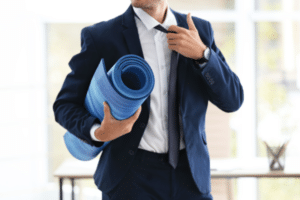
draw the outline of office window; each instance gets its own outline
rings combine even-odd
[[[291,139],[285,155],[288,157],[295,156],[299,156],[300,152],[300,148],[296,141],[299,140],[299,132],[300,128],[299,123],[299,114],[300,108],[298,104],[300,100],[300,93],[298,83],[299,66],[297,62],[299,55],[299,27],[296,19],[285,13],[292,12],[293,8],[289,6],[291,2],[283,2],[284,12],[279,12],[270,16],[266,13],[262,13],[256,18],[255,25],[256,32],[255,36],[256,40],[256,73],[257,123],[257,156],[266,156],[266,147],[261,140],[267,140],[272,146],[282,142],[286,139]],[[299,185],[299,180],[295,179],[259,179],[258,184],[258,192],[260,199],[292,199],[300,195],[297,189],[296,191],[295,185]],[[276,6],[275,1],[271,1],[274,8]],[[278,15],[283,15],[282,19],[277,18]]]
[[[258,141],[262,141],[259,139],[265,139],[267,133],[269,133],[271,137],[278,133],[279,135],[280,131],[276,125],[277,123],[273,124],[272,120],[274,116],[278,111],[285,103],[287,98],[287,91],[284,85],[282,84],[285,78],[285,71],[283,59],[283,45],[282,24],[275,22],[258,22],[256,25],[256,47],[257,71],[256,75],[257,91],[257,122],[260,129],[258,132]],[[264,144],[262,142],[258,151],[258,155],[262,156],[266,156],[265,153],[266,153]],[[276,134],[274,131],[271,127],[275,127],[273,128],[276,129]],[[271,129],[273,133],[269,132],[270,128]]]
[[[288,43],[295,44],[299,44],[297,37],[297,26],[296,26],[291,38],[285,37],[283,24],[278,22],[258,22],[256,25],[256,33],[257,40],[256,44],[257,66],[257,112],[258,126],[259,148],[258,152],[259,156],[265,156],[266,151],[261,139],[269,139],[271,136],[274,140],[278,137],[282,137],[282,141],[296,135],[299,128],[298,124],[299,118],[297,112],[299,108],[298,104],[300,95],[299,90],[297,75],[299,72],[297,65],[297,45],[288,45]],[[290,153],[295,155],[295,150],[287,152],[289,156]],[[292,142],[291,148],[295,148]],[[273,143],[277,141],[269,141]]]
[[[209,0],[200,0],[202,1],[196,0],[189,0],[185,1],[179,0],[170,0],[168,1],[171,6],[174,5],[173,8],[179,8],[193,11],[194,10],[233,10],[235,6],[235,1],[237,0],[229,0],[231,1],[223,0],[217,0],[213,1]]]
[[[295,0],[294,4],[294,6],[295,4],[294,9],[299,11],[300,9],[300,1],[297,1]]]
[[[47,149],[47,142],[46,99],[45,68],[43,61],[44,39],[43,27],[30,17],[25,15],[17,1],[11,2],[10,0],[7,4],[1,5],[1,12],[0,23],[1,27],[0,48],[1,59],[0,60],[0,133],[1,137],[0,144],[0,199],[4,199],[11,197],[10,199],[23,199],[25,193],[29,194],[34,190],[41,190],[48,182],[47,172],[48,168]],[[11,6],[19,12],[15,13],[16,10],[10,10]]]
[[[224,56],[225,57],[228,64],[233,71],[235,71],[236,60],[235,59],[236,53],[235,55],[236,47],[236,34],[235,23],[231,22],[225,23],[216,22],[212,22],[212,27],[214,31],[215,41],[219,49],[221,49]]]
[[[256,0],[255,3],[256,10],[269,11],[279,10],[282,9],[282,0]]]
[[[55,122],[54,118],[53,109],[52,107],[55,99],[62,86],[63,82],[67,75],[71,70],[68,64],[71,58],[81,50],[80,43],[80,32],[83,27],[90,25],[91,24],[82,24],[78,23],[74,24],[66,23],[48,23],[46,27],[47,33],[47,74],[48,72],[47,84],[51,86],[48,90],[48,116],[49,144],[49,161],[51,164],[49,167],[49,179],[52,181],[56,180],[52,175],[55,169],[57,169],[64,159],[72,157],[66,148],[63,140],[63,136],[66,131],[65,129]]]

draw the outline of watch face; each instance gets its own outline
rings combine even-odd
[[[208,61],[210,54],[210,48],[208,47],[204,50],[204,54],[203,57],[197,60],[194,61],[198,64],[202,64]]]
[[[206,48],[204,52],[204,56],[203,56],[207,61],[208,52],[208,48]]]
[[[210,48],[209,47],[205,49],[207,50],[204,51],[204,56],[207,62],[210,56]]]

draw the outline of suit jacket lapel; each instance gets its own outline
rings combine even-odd
[[[170,7],[170,9],[173,13],[175,17],[177,22],[177,26],[182,27],[188,29],[188,25],[185,18],[180,14],[172,9]],[[184,59],[185,57],[180,54],[179,53],[179,58],[177,59]]]
[[[134,11],[131,4],[130,5],[123,15],[122,18],[123,31],[123,35],[125,39],[129,53],[137,55],[143,58],[144,58],[143,52],[142,51],[141,44],[139,38],[138,32],[135,21],[134,16]],[[149,113],[150,110],[150,94],[146,100],[145,99],[146,105],[146,107]],[[144,109],[143,107],[142,110]]]
[[[128,49],[130,54],[134,54],[144,58],[140,42],[138,32],[135,21],[134,17],[134,13],[133,9],[131,4],[123,15],[122,23],[123,27],[123,33]]]
[[[138,33],[134,17],[134,11],[131,4],[130,5],[123,15],[122,17],[123,33],[128,49],[130,54],[134,54],[144,58]],[[179,27],[183,27],[188,29],[188,25],[186,21],[182,15],[171,9],[171,10],[175,16],[176,20],[177,20],[177,24]],[[183,79],[185,79],[186,71],[186,66],[183,66],[183,68],[181,71]],[[146,100],[146,105],[147,103],[148,110],[150,110],[150,94],[149,96]],[[178,63],[179,63],[181,59],[185,59],[185,57],[180,54],[178,54]],[[181,97],[182,99],[182,93],[181,95],[180,99]]]

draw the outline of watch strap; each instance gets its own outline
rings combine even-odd
[[[208,62],[210,55],[210,48],[208,47],[204,50],[204,54],[202,58],[195,60],[195,63],[198,64],[203,64],[207,62]],[[209,51],[208,53],[206,52]]]

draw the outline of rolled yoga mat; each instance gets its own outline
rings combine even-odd
[[[130,54],[121,57],[107,73],[105,66],[104,59],[101,60],[93,76],[85,98],[84,106],[89,111],[91,115],[102,121],[104,117],[104,107],[103,102],[105,101],[109,104],[112,115],[117,119],[120,120],[126,119],[133,115],[142,104],[148,97],[154,88],[155,79],[151,68],[145,60],[137,55]],[[110,143],[110,141],[106,142],[100,147],[91,146],[91,145],[80,139],[70,132],[66,132],[64,136],[64,141],[69,152],[77,159],[85,161],[93,159]]]

